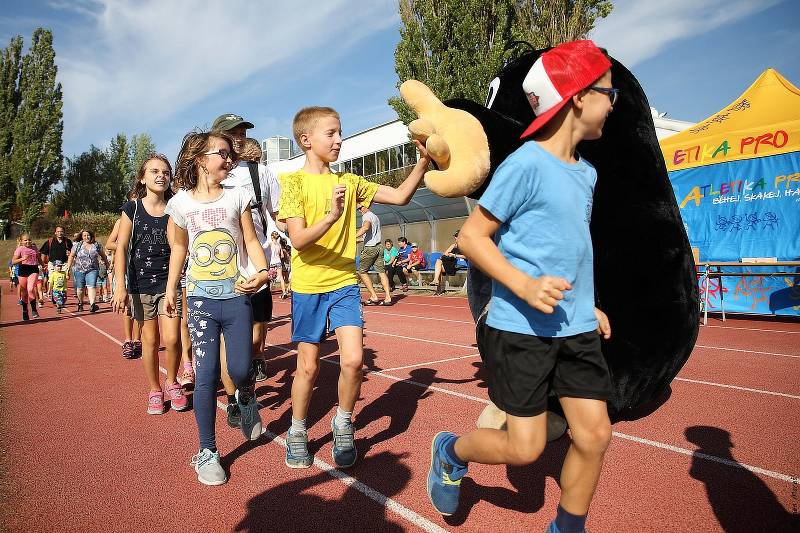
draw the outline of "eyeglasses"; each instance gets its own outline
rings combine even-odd
[[[607,95],[609,97],[612,107],[616,102],[620,93],[620,89],[614,88],[610,88],[595,86],[590,86],[588,90],[593,90]]]
[[[236,158],[234,153],[230,151],[223,149],[219,149],[221,150],[209,151],[204,153],[204,155],[218,155],[224,160],[231,159],[231,161],[235,161]]]

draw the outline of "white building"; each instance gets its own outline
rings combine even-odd
[[[262,163],[267,164],[288,159],[297,154],[295,149],[293,140],[289,138],[281,136],[272,136],[262,141]]]

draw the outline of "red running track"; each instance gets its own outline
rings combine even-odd
[[[147,531],[174,528],[217,531],[543,531],[557,507],[560,463],[569,444],[566,438],[550,444],[539,461],[527,467],[472,466],[463,484],[460,514],[445,520],[430,507],[425,490],[430,438],[439,430],[469,431],[487,399],[471,319],[465,299],[408,295],[390,308],[366,307],[365,359],[368,370],[355,415],[360,462],[346,473],[332,469],[330,423],[336,400],[337,354],[335,340],[323,343],[324,361],[309,416],[315,465],[309,470],[290,470],[283,465],[283,438],[287,429],[294,345],[289,343],[289,302],[275,299],[275,318],[269,329],[270,379],[257,388],[267,432],[258,442],[247,443],[218,416],[218,442],[230,480],[224,487],[206,487],[198,483],[188,461],[197,448],[193,413],[144,414],[147,389],[140,362],[120,358],[121,320],[108,312],[57,315],[49,304],[38,320],[20,324],[16,299],[4,283],[0,330],[4,350],[2,440],[5,484],[0,529],[11,531]],[[588,524],[594,533],[640,531],[790,531],[797,526],[800,418],[800,322],[732,318],[702,327],[698,345],[663,407],[645,419],[617,424]]]

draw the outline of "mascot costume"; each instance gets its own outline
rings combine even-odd
[[[648,100],[634,75],[611,57],[613,82],[620,94],[598,140],[581,142],[577,151],[595,167],[598,175],[590,227],[594,252],[596,306],[608,314],[613,334],[601,347],[610,370],[614,392],[607,406],[612,421],[637,419],[652,412],[670,396],[670,384],[689,357],[697,337],[699,324],[699,301],[694,261],[659,146]],[[422,82],[407,80],[400,88],[401,95],[420,117],[408,126],[412,137],[424,143],[438,169],[426,172],[425,185],[436,194],[447,197],[467,196],[479,200],[498,165],[524,142],[519,137],[535,117],[522,88],[523,79],[544,50],[536,50],[509,62],[491,83],[485,106],[462,98],[442,103]],[[475,320],[484,313],[491,295],[490,279],[472,266],[468,275],[468,299]],[[477,422],[482,427],[502,427],[506,415],[491,404]],[[559,437],[567,427],[561,417],[548,414],[548,440]],[[551,397],[549,411],[562,412],[556,398]]]

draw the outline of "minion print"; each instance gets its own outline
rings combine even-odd
[[[193,296],[213,298],[226,298],[235,296],[235,285],[245,281],[239,270],[237,245],[231,234],[226,229],[215,229],[199,232],[192,243],[190,265],[187,275],[187,293]]]

